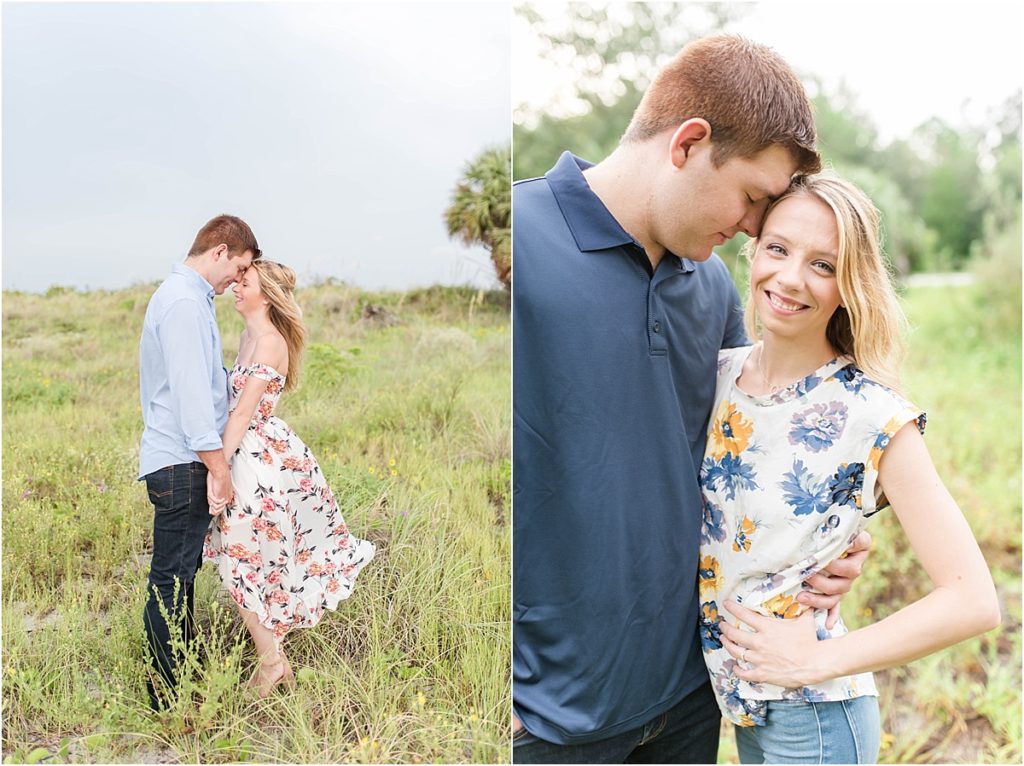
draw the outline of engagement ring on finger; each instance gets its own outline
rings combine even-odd
[[[745,663],[747,662],[746,655],[749,650],[749,648],[744,648],[744,649],[741,655],[741,661]]]

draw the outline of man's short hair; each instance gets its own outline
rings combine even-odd
[[[201,228],[188,254],[189,257],[197,256],[221,244],[227,244],[229,258],[241,255],[248,251],[252,252],[254,260],[260,258],[261,252],[251,228],[241,219],[233,215],[222,214],[212,219]]]
[[[820,158],[815,148],[816,134],[811,105],[802,84],[788,64],[770,48],[733,35],[716,35],[696,40],[685,46],[657,75],[646,91],[622,139],[623,143],[646,140],[691,118],[703,118],[711,125],[712,160],[716,168],[734,156],[749,158],[775,144],[786,147],[798,164],[797,172],[812,173],[820,170]]]

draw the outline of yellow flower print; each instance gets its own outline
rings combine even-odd
[[[803,605],[799,604],[793,597],[781,594],[763,603],[764,605],[774,616],[784,619],[792,619],[797,617],[802,613],[804,609]]]
[[[757,523],[745,515],[739,524],[732,546],[733,551],[738,552],[749,552],[753,541],[753,536],[757,528]]]
[[[887,422],[882,431],[878,433],[874,444],[869,453],[868,460],[874,471],[878,471],[881,457],[891,438],[898,431],[902,425],[899,417],[893,417]]]
[[[727,401],[723,401],[714,417],[710,434],[711,449],[713,457],[717,460],[721,460],[727,453],[737,457],[746,448],[753,429],[752,422],[744,417],[742,413],[737,410],[735,404]]]
[[[722,580],[719,563],[713,556],[708,555],[701,558],[699,564],[699,588],[700,596],[702,601],[709,601],[714,599],[722,584]]]

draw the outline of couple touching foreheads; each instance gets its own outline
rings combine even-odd
[[[144,619],[152,665],[148,684],[151,708],[158,711],[173,699],[179,680],[181,649],[194,643],[194,579],[202,561],[214,563],[254,642],[259,661],[252,682],[262,697],[294,675],[280,643],[293,627],[310,627],[350,594],[357,574],[374,557],[374,545],[349,533],[334,497],[311,451],[274,412],[280,397],[296,387],[306,332],[294,295],[295,271],[264,259],[249,225],[237,217],[220,214],[201,228],[188,254],[153,294],[146,312],[140,345],[140,387],[144,430],[141,441],[139,478],[145,480],[154,511],[153,552]],[[213,300],[234,284],[235,307],[245,322],[234,366],[226,370]]]

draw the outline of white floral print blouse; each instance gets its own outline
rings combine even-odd
[[[789,689],[765,683],[748,683],[733,676],[737,661],[722,647],[718,620],[737,621],[722,605],[730,598],[763,615],[786,619],[797,617],[807,608],[795,601],[805,579],[841,555],[877,509],[879,461],[892,436],[911,420],[924,432],[925,413],[890,389],[869,379],[847,358],[834,359],[800,381],[772,395],[750,396],[734,384],[753,346],[721,351],[719,359],[717,389],[700,476],[704,499],[699,580],[701,641],[707,666],[723,716],[739,726],[765,725],[768,700],[832,701],[877,694],[871,673],[838,678],[810,687]],[[824,626],[826,613],[819,609],[815,615],[819,639],[824,640],[848,632],[841,620],[828,632]]]

